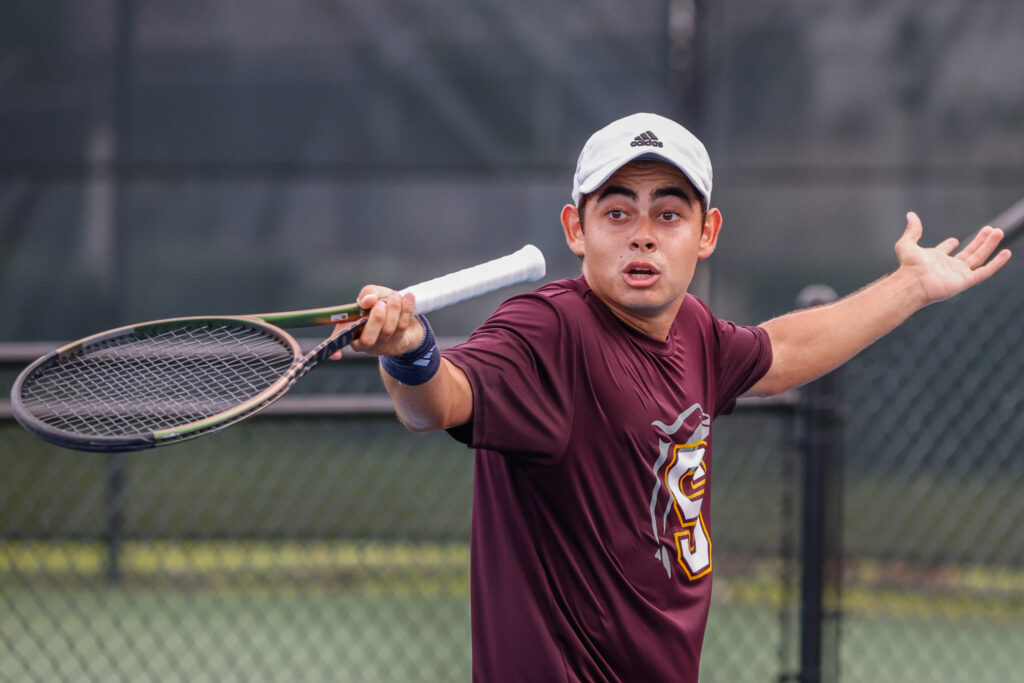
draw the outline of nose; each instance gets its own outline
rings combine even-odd
[[[654,238],[651,222],[646,218],[641,218],[635,222],[634,232],[631,238],[631,249],[643,251],[652,251],[656,249],[656,242]]]

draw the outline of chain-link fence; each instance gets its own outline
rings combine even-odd
[[[207,680],[468,681],[468,519],[471,460],[442,438],[410,439],[392,417],[376,418],[267,418],[182,449],[114,459],[62,452],[28,443],[15,425],[4,423],[0,589],[4,608],[0,679],[15,681]],[[111,491],[112,468],[122,467],[123,489]],[[116,537],[111,532],[113,509],[118,514]]]
[[[930,307],[846,367],[846,438],[843,615],[841,654],[843,681],[892,680],[1002,681],[1019,680],[1024,662],[1024,538],[1024,359],[1018,344],[1024,337],[1024,265],[1018,255],[993,281],[954,300]]]
[[[0,424],[0,648],[0,676],[7,680],[466,680],[469,675],[468,534],[472,461],[465,449],[442,435],[408,435],[386,408],[373,365],[349,359],[311,375],[294,407],[195,442],[148,453],[114,456],[66,452],[36,441],[7,419]],[[1017,644],[1024,633],[1024,558],[1020,405],[1022,362],[1014,350],[1024,297],[1016,285],[1023,267],[1015,262],[987,288],[926,310],[843,369],[843,528],[824,528],[843,543],[841,598],[825,595],[825,610],[841,607],[838,642],[824,643],[824,664],[844,681],[1012,680],[1024,662]],[[801,488],[800,433],[792,403],[745,405],[717,425],[714,525],[717,582],[703,661],[702,681],[800,680],[802,526],[807,501]],[[362,410],[339,416],[335,392],[344,385]],[[6,384],[22,361],[8,357]]]

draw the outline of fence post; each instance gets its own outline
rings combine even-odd
[[[130,158],[131,127],[130,123],[132,74],[135,60],[136,0],[119,0],[116,8],[117,24],[114,39],[113,81],[111,107],[113,118],[113,166],[114,190],[112,228],[114,255],[107,294],[113,321],[123,321],[125,316],[128,269],[123,186],[125,182],[124,165]],[[124,530],[125,480],[125,454],[115,453],[106,457],[106,490],[104,534],[107,545],[106,579],[112,583],[121,579],[120,556]]]
[[[839,679],[839,610],[842,492],[842,432],[839,371],[835,371],[801,388],[798,409],[799,442],[802,464],[802,490],[803,506],[801,537],[800,671],[798,680],[802,683],[832,683]],[[830,303],[838,298],[835,291],[823,284],[806,287],[799,295],[797,303],[800,308]]]
[[[124,532],[124,515],[126,475],[125,470],[125,455],[121,453],[111,453],[106,456],[106,494],[104,518],[104,540],[107,550],[105,573],[106,580],[114,584],[121,579],[120,557]]]

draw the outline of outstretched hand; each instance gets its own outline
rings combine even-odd
[[[949,298],[987,279],[1004,266],[1011,256],[1011,252],[1006,248],[993,255],[1004,236],[1002,229],[986,226],[965,246],[954,254],[959,242],[956,238],[948,238],[932,248],[923,248],[919,243],[923,233],[923,226],[916,213],[910,211],[907,215],[907,226],[903,235],[894,246],[901,269],[913,274],[920,285],[925,304],[936,302]]]
[[[1006,264],[1012,254],[1006,249],[996,251],[1004,237],[1003,230],[986,225],[968,244],[958,251],[959,240],[951,237],[928,249],[920,245],[923,229],[919,217],[910,211],[906,230],[895,246],[900,268],[832,304],[804,309],[761,323],[771,341],[773,357],[770,369],[747,393],[754,395],[772,395],[807,383],[838,367],[901,324],[925,305],[949,298],[989,278]]]

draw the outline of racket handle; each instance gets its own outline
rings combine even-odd
[[[415,294],[415,314],[424,314],[508,286],[528,281],[534,281],[543,277],[546,271],[545,260],[540,250],[533,245],[527,245],[512,254],[408,287],[402,292]]]

